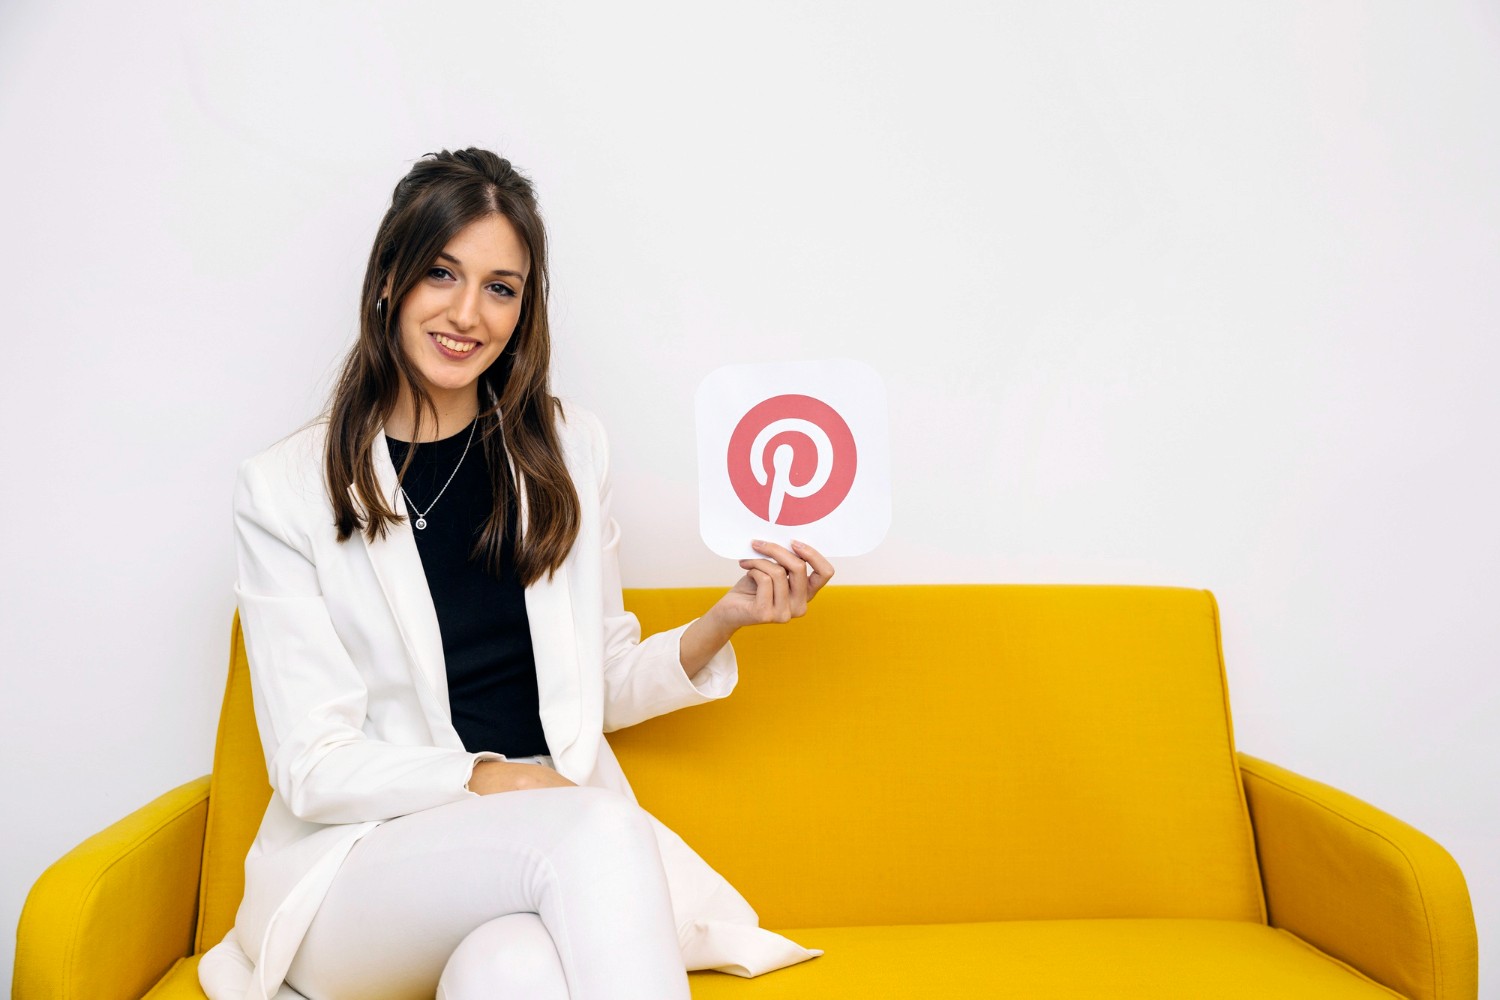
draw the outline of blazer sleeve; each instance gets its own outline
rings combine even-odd
[[[479,759],[506,759],[489,751],[477,753],[425,745],[401,745],[368,738],[363,731],[369,694],[364,680],[336,631],[321,592],[316,564],[283,522],[278,509],[287,499],[271,486],[255,459],[247,459],[239,468],[233,503],[238,577],[235,588],[248,659],[254,709],[271,785],[294,816],[309,822],[331,824],[384,820],[478,795],[464,787]]]
[[[590,414],[584,414],[591,431],[598,495],[601,548],[601,594],[604,602],[603,615],[604,691],[603,732],[608,733],[676,710],[728,697],[738,682],[737,660],[732,645],[727,642],[691,680],[681,662],[680,640],[692,621],[642,640],[639,619],[624,608],[618,556],[621,529],[612,515],[608,444],[602,425]]]

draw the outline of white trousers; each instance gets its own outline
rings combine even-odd
[[[289,968],[287,983],[310,1000],[609,1000],[690,1000],[688,981],[677,938],[666,879],[650,818],[639,806],[611,790],[585,786],[539,788],[486,795],[391,819],[364,836],[345,858]],[[551,757],[518,759],[550,767]]]

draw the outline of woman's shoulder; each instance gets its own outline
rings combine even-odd
[[[325,446],[329,425],[327,415],[321,415],[242,461],[239,467],[239,477],[242,482],[252,479],[279,494],[303,496],[311,501],[324,494],[323,475]]]
[[[593,411],[561,397],[554,397],[559,414],[555,426],[563,450],[589,462],[596,469],[601,469],[609,463],[609,439],[604,431],[604,425]]]
[[[558,412],[557,428],[559,436],[565,439],[585,442],[592,445],[596,442],[602,443],[605,436],[602,423],[592,411],[571,400],[560,397],[554,397]]]
[[[242,467],[248,465],[266,473],[301,470],[309,465],[321,467],[329,426],[327,415],[321,415],[242,461]]]

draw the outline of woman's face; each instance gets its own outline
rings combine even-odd
[[[472,222],[451,240],[402,303],[399,320],[401,347],[434,395],[474,389],[477,378],[499,357],[517,327],[529,263],[527,251],[513,225],[504,216],[492,215]]]

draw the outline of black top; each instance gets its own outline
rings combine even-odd
[[[504,547],[501,580],[489,575],[482,556],[471,562],[469,556],[495,503],[485,455],[475,430],[474,442],[460,465],[473,423],[453,436],[419,445],[403,485],[410,519],[440,627],[446,666],[452,721],[468,752],[487,750],[514,757],[549,754],[539,716],[539,695],[523,587],[516,575],[513,544],[516,522],[515,495],[507,506],[508,526]],[[398,472],[411,444],[387,437],[391,459]],[[417,510],[425,511],[426,528],[416,529]]]

